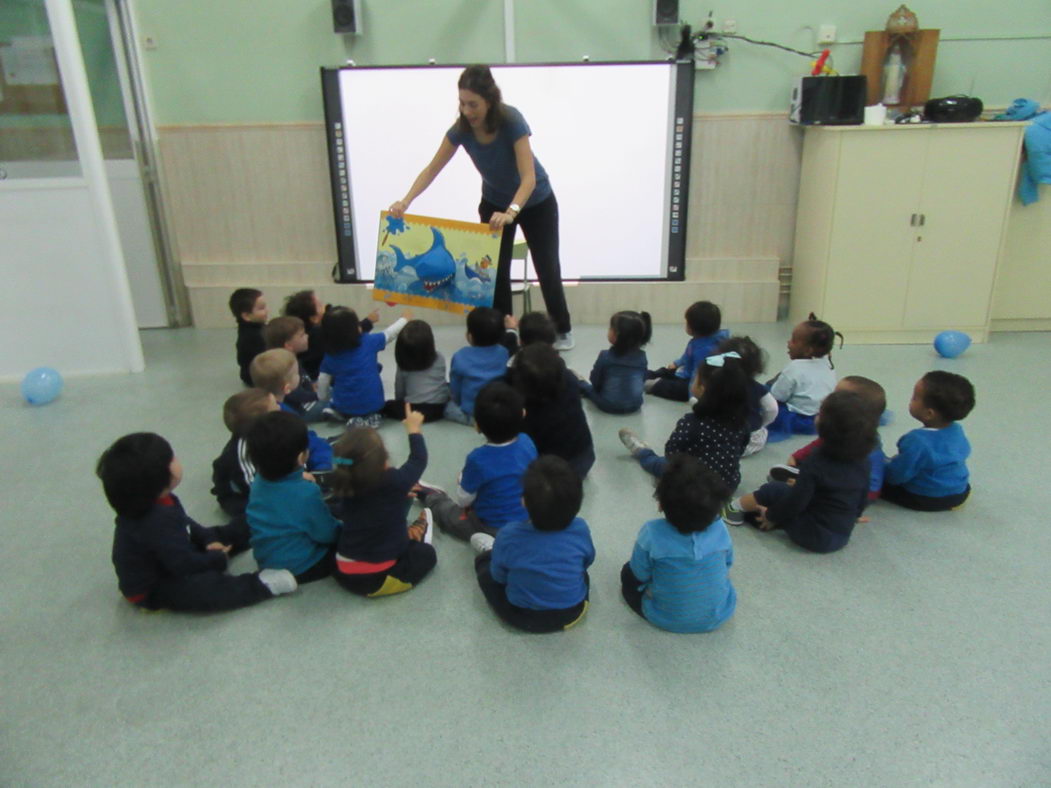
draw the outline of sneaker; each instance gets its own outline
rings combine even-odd
[[[796,479],[799,475],[799,468],[794,466],[780,464],[772,467],[768,474],[768,481],[785,482]]]
[[[721,516],[723,520],[727,525],[736,526],[744,525],[746,513],[735,506],[736,501],[732,500],[726,503],[721,512]]]
[[[430,509],[424,508],[414,522],[408,527],[409,539],[427,544],[432,544],[433,528],[433,516]]]
[[[641,440],[637,434],[629,428],[622,428],[617,432],[622,443],[629,451],[634,458],[643,450],[651,448],[648,444]]]
[[[744,451],[741,457],[746,457],[761,451],[766,445],[768,437],[768,433],[767,428],[763,427],[750,434],[749,442]]]
[[[554,349],[558,351],[567,351],[572,349],[575,347],[575,343],[572,331],[568,331],[557,335],[555,343],[553,345]]]
[[[492,550],[495,538],[488,534],[483,532],[479,532],[472,535],[470,539],[470,545],[475,551],[479,555]]]
[[[378,413],[374,413],[366,416],[355,416],[350,418],[345,422],[348,429],[356,427],[367,427],[377,429],[382,425],[382,415]]]
[[[653,389],[657,384],[659,378],[655,378],[644,381],[644,391],[647,393],[652,393]]]
[[[324,407],[321,412],[323,421],[339,423],[344,423],[347,418],[331,407]]]
[[[264,569],[259,571],[258,576],[259,580],[265,585],[272,595],[277,596],[291,593],[297,590],[298,584],[294,575],[289,571],[285,569]]]
[[[436,493],[446,493],[445,489],[437,485],[421,479],[410,491],[419,501],[423,502],[428,495]]]

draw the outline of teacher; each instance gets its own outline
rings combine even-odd
[[[464,69],[458,80],[459,98],[459,119],[446,133],[433,159],[420,173],[403,199],[392,204],[388,211],[399,219],[415,198],[427,189],[461,146],[465,149],[482,177],[482,197],[479,206],[479,219],[493,230],[503,231],[496,275],[494,306],[506,315],[512,315],[510,264],[516,226],[521,225],[547,308],[556,328],[556,350],[568,350],[574,346],[571,323],[563,289],[559,256],[558,206],[546,172],[531,150],[529,139],[531,132],[522,114],[515,108],[505,104],[488,65],[473,65]]]

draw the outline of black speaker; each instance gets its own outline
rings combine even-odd
[[[678,25],[680,21],[678,0],[654,0],[654,25]]]
[[[332,7],[334,32],[344,34],[358,34],[362,32],[360,0],[332,0]]]

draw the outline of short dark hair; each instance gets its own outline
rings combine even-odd
[[[611,348],[612,355],[621,356],[639,349],[650,341],[652,330],[652,323],[650,314],[644,311],[640,312],[625,310],[612,314],[610,321],[610,327],[616,338]]]
[[[831,392],[822,402],[817,420],[817,429],[821,442],[821,452],[834,459],[847,462],[861,459],[871,453],[877,442],[878,415],[874,413],[871,403],[857,392],[840,390]]]
[[[523,315],[518,322],[518,329],[520,342],[523,346],[539,342],[553,345],[556,340],[556,327],[548,314],[543,312],[530,312]]]
[[[760,347],[748,336],[731,336],[719,344],[716,353],[721,354],[735,351],[740,357],[741,366],[748,378],[754,378],[765,370],[767,355],[764,350]]]
[[[301,290],[287,297],[284,304],[283,313],[287,316],[297,317],[301,319],[304,324],[309,324],[312,318],[316,316],[317,312],[314,301],[315,294],[315,290]]]
[[[558,353],[552,346],[542,343],[535,343],[522,348],[515,356],[511,372],[511,379],[515,388],[522,393],[527,402],[548,402],[557,399],[565,384],[565,365]]]
[[[298,466],[298,456],[309,448],[307,428],[301,417],[282,411],[274,411],[261,416],[249,427],[246,437],[248,453],[258,472],[265,479],[275,481],[292,473]]]
[[[876,382],[866,377],[854,375],[841,377],[840,383],[847,383],[852,391],[860,395],[873,410],[877,419],[886,411],[886,394],[884,388]]]
[[[476,397],[474,409],[474,418],[482,434],[492,443],[505,443],[515,438],[522,430],[524,422],[524,400],[520,393],[503,381],[492,381],[483,387]]]
[[[263,296],[263,292],[257,289],[247,288],[239,288],[232,293],[229,299],[229,307],[232,314],[237,320],[241,320],[241,316],[245,313],[250,313],[259,297]]]
[[[283,348],[286,343],[290,341],[300,332],[305,332],[305,324],[302,319],[292,316],[280,316],[270,320],[263,329],[263,337],[267,349]]]
[[[402,329],[396,340],[394,352],[396,363],[399,369],[406,371],[419,371],[429,369],[434,363],[437,357],[434,336],[431,326],[424,320],[415,319],[409,321]]]
[[[565,459],[552,455],[544,455],[533,461],[528,467],[522,479],[524,504],[534,528],[541,531],[558,531],[567,528],[579,512],[583,497],[582,482],[579,475]]]
[[[332,487],[337,494],[347,497],[363,494],[376,487],[381,480],[386,469],[388,454],[381,437],[377,431],[370,427],[363,426],[348,429],[333,446],[334,457],[351,461],[350,464],[337,462],[332,477]]]
[[[466,321],[467,331],[470,335],[472,344],[476,346],[489,346],[496,345],[503,336],[504,330],[503,315],[499,310],[489,307],[476,307],[468,313]]]
[[[963,420],[975,406],[975,391],[972,383],[966,378],[960,375],[936,369],[923,375],[923,402],[925,406],[932,409],[945,419],[952,421]]]
[[[685,313],[685,319],[694,336],[705,337],[716,333],[721,328],[721,311],[717,305],[708,301],[698,301],[689,306]]]
[[[465,68],[458,80],[458,90],[468,90],[478,95],[489,104],[485,120],[485,128],[488,133],[495,132],[506,116],[501,92],[493,77],[489,65],[475,64]],[[457,121],[457,129],[463,133],[471,133],[471,127],[461,112]]]
[[[659,503],[665,518],[680,532],[685,534],[704,531],[715,520],[723,506],[732,494],[732,490],[720,476],[701,463],[697,458],[687,454],[675,454],[668,458],[666,467],[658,481],[654,496]]]
[[[269,405],[273,395],[268,391],[262,388],[247,388],[229,397],[224,404],[223,411],[224,424],[231,433],[239,437],[244,437],[248,428],[255,420],[269,411]]]
[[[169,443],[162,437],[154,433],[141,432],[125,435],[112,444],[100,457],[96,466],[96,474],[101,481],[108,502],[118,515],[131,518],[139,518],[147,514],[161,494],[171,483],[171,464],[174,458],[174,453]]]
[[[724,358],[722,366],[708,365],[704,359],[698,364],[696,376],[703,387],[700,397],[693,407],[694,414],[699,418],[711,418],[722,422],[733,428],[746,427],[749,415],[748,394],[748,378],[741,360],[733,358]]]
[[[359,320],[355,311],[347,307],[339,306],[326,311],[321,324],[326,352],[337,353],[353,349],[359,346],[361,341],[361,333]]]

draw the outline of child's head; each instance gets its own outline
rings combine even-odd
[[[828,395],[822,403],[816,421],[818,434],[821,439],[821,451],[831,458],[842,461],[853,461],[867,456],[875,447],[877,439],[878,415],[874,413],[871,403],[861,395],[852,391],[837,390]]]
[[[263,331],[263,336],[267,349],[284,348],[295,354],[303,353],[307,350],[309,342],[305,329],[304,323],[299,317],[285,316],[280,316],[269,321]]]
[[[648,312],[620,311],[611,316],[607,338],[611,345],[611,350],[614,355],[620,356],[637,350],[650,341],[652,330],[651,318]]]
[[[490,443],[499,444],[513,440],[521,431],[524,423],[524,403],[523,396],[509,385],[501,381],[493,381],[482,388],[475,399],[474,418],[479,430]]]
[[[286,316],[299,317],[305,325],[319,325],[324,313],[322,304],[315,291],[311,290],[303,290],[290,295],[285,302],[283,312]]]
[[[708,301],[699,301],[692,304],[685,313],[686,332],[692,336],[697,337],[709,336],[719,331],[721,324],[721,312],[718,306]]]
[[[870,408],[878,421],[886,409],[886,393],[882,386],[876,382],[863,376],[852,375],[846,376],[839,380],[835,388],[836,391],[851,391],[862,397]]]
[[[419,371],[429,369],[434,363],[437,356],[434,337],[431,327],[426,321],[415,319],[409,321],[403,328],[397,338],[394,351],[396,364],[402,371]]]
[[[815,315],[811,312],[809,319],[798,324],[794,328],[787,345],[789,357],[794,360],[801,359],[822,358],[830,354],[833,348],[835,339],[838,335],[842,347],[843,335],[836,331],[827,323],[817,319]]]
[[[96,474],[102,482],[107,501],[119,516],[138,518],[144,516],[162,495],[174,489],[182,479],[182,468],[169,443],[162,437],[153,433],[133,433],[120,438],[101,455],[96,467]]]
[[[273,394],[261,388],[248,388],[237,393],[228,398],[224,404],[223,411],[223,421],[229,431],[235,436],[244,437],[248,429],[255,420],[266,413],[280,409]]]
[[[944,426],[952,422],[964,419],[971,411],[975,404],[975,393],[973,385],[967,378],[950,372],[938,370],[926,373],[916,384],[909,406],[909,414],[927,426]]]
[[[710,470],[694,457],[686,454],[677,454],[670,457],[663,473],[659,479],[654,496],[657,500],[665,518],[682,534],[704,531],[717,517],[722,507],[733,493],[720,476]]]
[[[234,317],[240,322],[266,323],[268,316],[268,309],[264,295],[260,290],[248,288],[239,288],[232,293],[229,300],[229,308]]]
[[[719,354],[734,352],[740,356],[740,363],[746,375],[750,378],[754,378],[764,372],[767,358],[766,353],[748,336],[732,336],[721,342],[716,351]]]
[[[308,449],[308,437],[307,428],[301,417],[281,411],[266,413],[255,420],[248,430],[246,437],[248,453],[258,472],[265,480],[276,481],[290,474],[305,463]]]
[[[548,314],[543,312],[530,312],[523,315],[518,322],[519,339],[522,346],[539,342],[551,345],[556,341],[556,328]]]
[[[734,427],[743,427],[746,423],[749,415],[747,386],[749,378],[746,374],[742,360],[731,353],[715,355],[707,358],[698,367],[690,391],[699,399],[693,407],[694,414],[699,418],[712,418]]]
[[[262,389],[272,394],[278,402],[284,401],[284,396],[299,385],[299,374],[297,358],[292,352],[282,348],[277,348],[258,354],[252,361],[248,370],[254,387]]]
[[[540,531],[558,531],[567,528],[579,511],[583,496],[581,478],[565,460],[553,455],[545,455],[533,461],[528,467],[522,479],[523,491],[523,502],[534,528]]]
[[[361,341],[361,333],[358,316],[355,311],[346,307],[334,307],[325,313],[321,322],[323,339],[326,351],[332,353],[339,353],[358,347]]]
[[[502,337],[505,329],[502,314],[499,310],[489,307],[475,307],[467,316],[466,323],[468,340],[471,345],[482,347],[496,345]]]
[[[332,477],[332,487],[337,494],[347,497],[361,494],[375,487],[380,481],[388,462],[388,454],[379,433],[370,427],[354,427],[346,431],[333,446],[335,472]]]
[[[555,400],[560,393],[564,384],[564,374],[565,366],[557,351],[552,346],[542,343],[536,343],[522,348],[514,359],[511,378],[514,386],[525,397],[526,401],[543,402]]]

